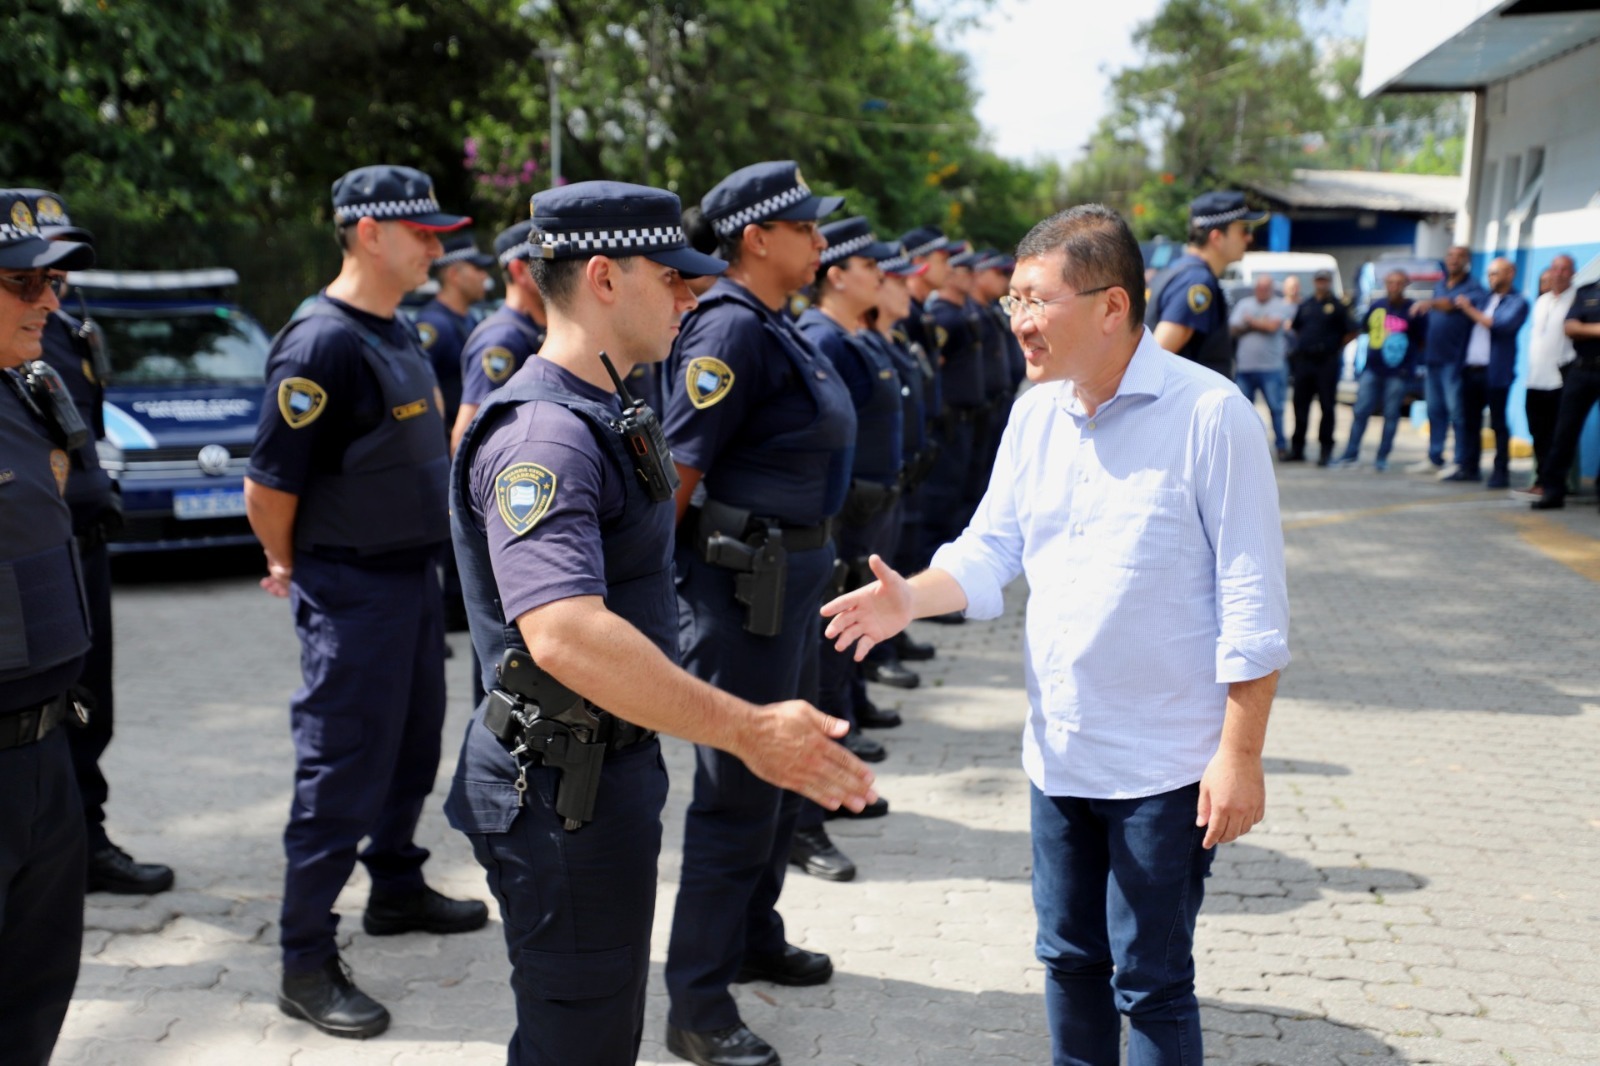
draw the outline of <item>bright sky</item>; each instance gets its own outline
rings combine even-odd
[[[952,42],[969,55],[981,94],[977,114],[1001,155],[1018,159],[1055,158],[1066,164],[1077,156],[1105,110],[1110,75],[1139,59],[1130,39],[1136,25],[1154,16],[1162,0],[999,0],[978,25]],[[1318,22],[1343,34],[1362,34],[1368,0],[1346,0],[1341,11],[1337,0]]]

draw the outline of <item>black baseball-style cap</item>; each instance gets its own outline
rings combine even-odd
[[[94,249],[88,244],[63,240],[51,241],[41,230],[32,208],[30,194],[38,190],[0,189],[0,269],[15,270],[61,269],[66,270],[86,269],[94,264]]]
[[[472,218],[445,213],[437,201],[431,179],[421,171],[405,166],[380,164],[361,167],[344,175],[332,185],[332,201],[336,221],[341,225],[351,224],[366,216],[379,221],[400,221],[419,228],[439,232],[449,232],[470,225]]]
[[[749,165],[724,178],[701,199],[701,208],[704,216],[722,238],[737,236],[749,224],[770,221],[814,221],[835,213],[844,205],[843,197],[814,195],[793,161],[770,161]]]
[[[681,202],[674,192],[617,181],[589,181],[554,188],[533,195],[531,202],[531,226],[527,234],[531,257],[558,260],[604,255],[615,258],[639,256],[679,271],[685,278],[722,274],[729,266],[724,260],[692,249],[683,228]]]

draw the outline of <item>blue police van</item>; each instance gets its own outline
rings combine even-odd
[[[269,338],[260,325],[229,298],[239,276],[230,268],[171,272],[87,271],[68,274],[79,299],[65,301],[69,311],[92,318],[104,339],[109,366],[104,407],[106,438],[99,445],[100,460],[120,490],[125,527],[109,548],[115,553],[254,544],[245,515],[243,483],[264,391]]]

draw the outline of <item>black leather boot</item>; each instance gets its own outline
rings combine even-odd
[[[480,901],[451,899],[426,886],[419,892],[401,896],[386,896],[374,891],[363,915],[363,927],[370,936],[396,935],[416,931],[444,934],[467,932],[481,928],[488,922],[487,906]]]
[[[386,1009],[355,986],[348,969],[336,954],[320,969],[304,974],[284,973],[279,998],[279,1009],[288,1016],[306,1021],[318,1029],[332,1036],[353,1039],[366,1039],[382,1033],[390,1025],[390,1015]]]

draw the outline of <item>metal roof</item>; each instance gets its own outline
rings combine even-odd
[[[1465,198],[1465,183],[1462,177],[1359,171],[1296,169],[1289,183],[1259,182],[1250,184],[1253,191],[1288,209],[1373,211],[1420,215],[1444,215],[1457,213]]]
[[[1453,9],[1434,0],[1419,5],[1417,0],[1392,1],[1387,4],[1374,4],[1369,15],[1367,61],[1363,72],[1362,93],[1367,96],[1388,92],[1472,91],[1514,76],[1600,39],[1600,0],[1473,0],[1473,4]],[[1427,41],[1429,31],[1457,19],[1457,27],[1445,39],[1413,51],[1408,57],[1397,51],[1396,41]],[[1428,21],[1426,26],[1412,24],[1419,14]]]

